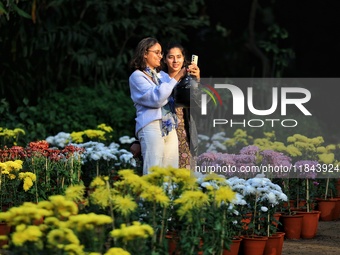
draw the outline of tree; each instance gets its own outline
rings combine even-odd
[[[154,36],[161,40],[166,39],[187,40],[185,29],[189,27],[195,28],[207,23],[207,18],[199,15],[199,7],[203,4],[203,0],[160,1],[148,0],[114,0],[110,1],[98,0],[77,1],[59,0],[46,1],[42,0],[30,0],[8,1],[8,6],[2,1],[0,7],[0,35],[2,47],[0,54],[0,83],[1,87],[0,98],[6,97],[12,105],[20,105],[24,97],[29,98],[32,103],[36,103],[35,99],[43,95],[47,91],[60,91],[69,86],[83,86],[94,87],[100,84],[104,84],[114,89],[127,90],[128,64],[135,46],[140,39],[147,36]]]

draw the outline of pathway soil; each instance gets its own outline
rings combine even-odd
[[[311,239],[301,239],[295,240],[289,239],[285,239],[283,246],[282,255],[340,255],[340,221],[319,221],[317,234],[315,238]]]

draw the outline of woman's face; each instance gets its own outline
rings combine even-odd
[[[161,64],[161,60],[163,55],[161,45],[158,43],[156,43],[156,44],[150,47],[146,52],[144,56],[146,63],[146,65],[153,69],[160,66]]]
[[[168,72],[170,73],[175,72],[179,72],[183,66],[184,62],[184,57],[181,50],[178,48],[174,48],[170,49],[165,59],[165,62],[168,67]]]

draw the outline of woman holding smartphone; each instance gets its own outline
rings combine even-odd
[[[195,124],[190,114],[190,108],[176,107],[176,113],[178,121],[178,127],[176,128],[178,139],[179,163],[179,168],[188,168],[189,170],[191,164],[193,163],[192,156],[196,156],[197,148],[197,137]],[[186,60],[185,55],[185,49],[181,44],[177,43],[170,43],[165,50],[165,54],[163,60],[165,66],[164,70],[160,71],[160,79],[164,82],[168,82],[175,77],[185,66],[195,80],[199,82],[200,76],[200,70],[196,63],[190,63]],[[136,159],[141,156],[141,149],[140,142],[136,141],[131,145],[130,150]],[[189,124],[191,127],[191,132],[189,132]],[[195,136],[190,138],[190,133]]]
[[[135,134],[140,143],[143,160],[143,175],[148,174],[150,167],[155,166],[167,167],[170,166],[178,168],[178,139],[176,131],[177,123],[177,117],[174,106],[174,102],[171,94],[178,81],[182,79],[186,74],[186,68],[181,68],[171,79],[161,80],[161,75],[159,72],[163,55],[161,44],[154,38],[148,37],[140,41],[137,46],[131,64],[133,71],[129,78],[130,93],[136,109],[136,125]]]
[[[176,129],[178,137],[179,143],[179,168],[186,168],[190,169],[190,167],[193,163],[192,157],[196,156],[197,146],[197,137],[195,137],[196,127],[195,129],[195,124],[190,114],[190,108],[176,107],[176,112],[178,119],[178,126]],[[174,42],[168,44],[164,52],[164,56],[163,61],[165,64],[164,70],[160,71],[161,76],[163,81],[167,82],[177,75],[183,67],[186,67],[192,78],[199,82],[200,76],[200,70],[196,63],[187,61],[186,58],[186,53],[184,48],[181,44]],[[189,136],[194,134],[194,137]]]

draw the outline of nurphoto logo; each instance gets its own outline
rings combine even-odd
[[[256,87],[256,92],[253,86],[243,87],[243,91],[239,86],[227,83],[219,83],[208,85],[205,84],[202,90],[200,110],[202,116],[207,115],[213,115],[211,122],[212,126],[224,125],[244,127],[262,127],[267,124],[273,127],[280,125],[286,128],[298,126],[298,119],[290,118],[287,108],[293,109],[295,107],[294,113],[298,112],[304,116],[312,116],[312,114],[306,105],[311,99],[311,91],[302,87],[278,86],[262,86],[262,91]],[[232,101],[231,109],[225,111],[217,111],[213,108],[217,107],[216,97],[221,107],[224,103],[222,96],[228,94],[228,101]],[[264,108],[256,106],[256,103],[261,96],[262,98],[265,93],[266,102],[272,102]],[[237,117],[237,119],[232,118],[230,119],[225,118],[224,112],[233,117]],[[249,115],[254,116],[250,119],[245,117]],[[275,118],[269,116],[275,113]],[[215,104],[213,105],[209,102],[211,101]],[[245,118],[240,119],[243,115]],[[278,115],[282,118],[277,118]]]

